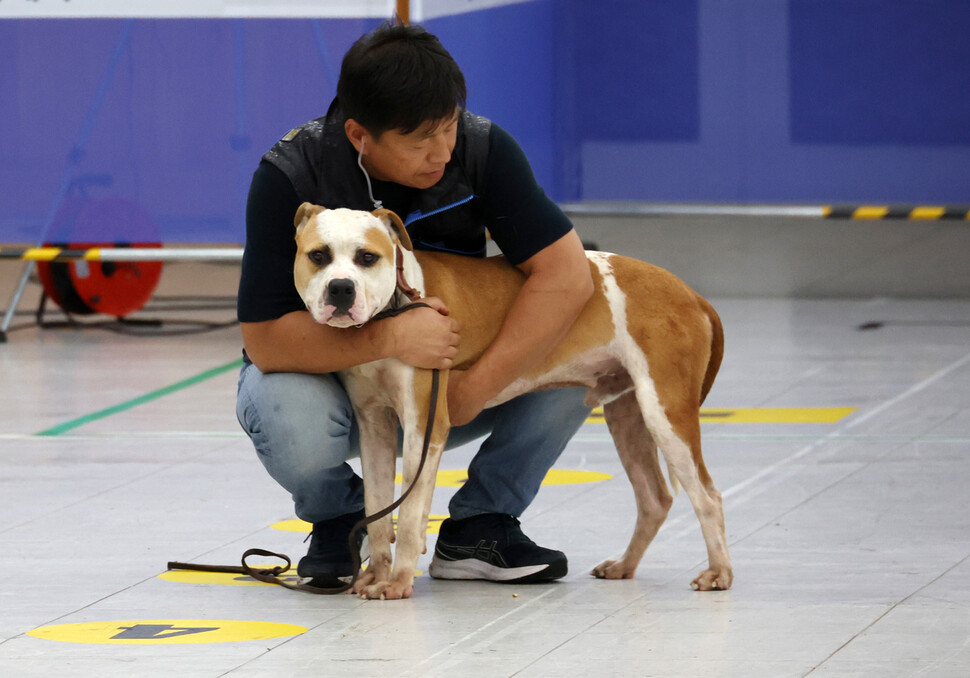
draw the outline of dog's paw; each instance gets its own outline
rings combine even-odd
[[[364,587],[358,595],[362,598],[372,600],[397,600],[409,598],[413,592],[413,585],[394,581],[381,581]]]
[[[352,592],[357,595],[361,595],[365,588],[373,584],[376,580],[376,575],[368,570],[365,570],[360,573],[353,587]]]
[[[724,568],[722,569],[707,569],[691,582],[691,587],[696,591],[729,590],[733,581],[733,575],[730,568]]]
[[[594,576],[601,579],[628,579],[633,578],[636,567],[627,567],[622,561],[612,560],[607,560],[594,568],[591,573]]]

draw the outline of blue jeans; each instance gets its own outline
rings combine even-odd
[[[296,516],[312,523],[364,509],[362,481],[346,462],[359,455],[359,435],[351,403],[339,380],[333,374],[317,375],[294,373],[264,374],[248,362],[240,372],[237,400],[237,417],[254,444],[258,457],[270,475],[294,497]],[[468,480],[453,497],[448,507],[452,518],[461,519],[484,513],[504,513],[519,517],[534,498],[545,475],[591,411],[583,402],[586,388],[558,388],[527,394],[485,411],[469,424],[451,429],[446,448],[456,447],[487,435],[468,469]]]

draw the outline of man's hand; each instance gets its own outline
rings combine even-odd
[[[458,323],[449,316],[449,309],[440,299],[432,297],[421,300],[431,307],[411,310],[384,321],[389,326],[384,330],[389,342],[388,355],[414,367],[429,369],[451,369],[457,356],[460,339]]]

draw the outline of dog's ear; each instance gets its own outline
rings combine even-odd
[[[403,247],[409,251],[413,250],[413,246],[408,233],[400,217],[394,211],[387,209],[379,209],[372,212],[372,214],[382,221],[392,232],[396,234],[398,240]]]
[[[309,219],[321,212],[326,210],[326,208],[321,206],[312,204],[308,202],[304,202],[300,206],[297,211],[294,218],[294,226],[299,230],[305,223]]]

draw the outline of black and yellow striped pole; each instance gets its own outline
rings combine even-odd
[[[946,206],[936,205],[832,205],[823,208],[823,217],[831,219],[876,220],[891,219],[923,221],[936,220],[970,220],[970,205],[950,205]]]
[[[682,204],[595,202],[561,204],[561,208],[568,216],[592,217],[603,216],[710,217],[753,217],[845,219],[852,220],[872,220],[889,219],[918,221],[937,220],[970,220],[970,204],[934,205],[888,204],[775,205]]]
[[[83,249],[74,249],[67,247],[46,246],[21,248],[0,246],[0,259],[9,259],[39,262],[59,262],[75,260],[91,261],[136,262],[212,261],[241,261],[243,248],[166,248],[144,247],[95,247]]]

